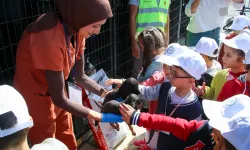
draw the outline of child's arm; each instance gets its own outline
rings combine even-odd
[[[156,84],[158,85],[152,86],[153,87],[147,86],[139,85],[139,91],[141,92],[140,97],[141,98],[147,101],[156,100],[158,99],[161,86],[161,84]]]
[[[164,115],[159,115],[146,113],[142,113],[136,112],[131,117],[131,124],[133,125],[137,125],[146,128],[154,130],[157,130],[169,132],[173,134],[175,136],[185,141],[189,136],[191,133],[195,131],[203,125],[205,121],[202,121],[198,122],[195,120],[189,122],[183,119],[178,118],[176,119]]]
[[[210,87],[208,86],[205,87],[204,95],[201,97],[204,99],[208,99],[212,100],[214,98],[215,86],[215,78],[214,78],[211,83],[211,86]]]
[[[179,119],[179,118],[175,119],[164,115],[158,115],[145,113],[141,113],[137,111],[134,110],[130,105],[122,104],[120,106],[120,111],[123,117],[123,119],[126,123],[141,126],[150,129],[164,131],[172,133],[173,135],[182,140],[185,141],[190,137],[191,133],[195,132],[195,131],[199,130],[201,135],[197,142],[201,140],[203,141],[202,145],[201,145],[197,143],[193,146],[199,146],[197,147],[193,147],[193,149],[197,148],[212,149],[214,145],[213,139],[211,133],[212,135],[212,129],[213,128],[209,127],[208,122],[203,120],[198,122],[195,120],[193,120],[189,122],[183,119]]]
[[[154,86],[158,84],[162,84],[160,83],[164,82],[164,73],[159,71],[157,71],[152,74],[154,75],[151,75],[151,77],[147,79],[140,83],[141,85],[150,86]]]
[[[215,76],[212,81],[211,84],[211,86],[209,87],[206,86],[205,90],[205,94],[201,97],[204,99],[217,100],[219,92],[221,91],[221,89],[223,86],[226,80],[228,72],[228,69],[224,69],[224,70],[219,71]]]

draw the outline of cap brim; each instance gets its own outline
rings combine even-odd
[[[178,61],[174,58],[169,56],[163,55],[158,59],[156,61],[158,62],[169,65],[170,66],[174,66],[172,65],[178,66],[179,66],[179,65]]]
[[[211,57],[218,57],[219,53],[215,54],[216,55],[212,54],[214,55],[209,55],[201,52],[198,50],[194,48],[194,51],[200,54],[201,54]]]
[[[243,30],[244,28],[245,27],[241,27],[238,25],[239,26],[232,24],[232,27],[231,25],[230,29],[238,31],[236,30]]]
[[[224,39],[222,42],[226,45],[232,48],[238,49],[237,45],[231,40],[233,39]]]
[[[209,125],[214,128],[216,128],[216,129],[221,131],[223,128],[227,128],[228,124],[227,126],[225,119],[222,114],[221,112],[222,102],[219,102],[211,100],[203,100],[202,103],[203,108],[205,115],[209,118],[210,122],[209,120]]]
[[[202,103],[203,108],[206,115],[206,116],[210,119],[217,117],[215,118],[219,117],[217,118],[223,118],[222,113],[220,111],[221,106],[222,108],[222,103],[220,102],[215,101],[211,100],[203,100]]]

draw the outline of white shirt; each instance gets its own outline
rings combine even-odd
[[[146,101],[158,100],[161,86],[161,84],[158,84],[152,87],[150,86],[139,85],[139,91],[142,93],[138,96]],[[197,96],[194,91],[191,90],[191,91],[185,99],[183,101],[183,98],[176,95],[175,90],[176,89],[175,87],[171,87],[168,92],[171,97],[171,104],[178,104],[180,103],[182,105],[190,103],[196,100],[197,98]]]
[[[220,71],[222,69],[221,65],[218,61],[214,60],[212,61],[212,65],[209,69],[208,67],[206,73],[207,73],[213,77],[215,77],[215,76],[219,70]]]
[[[188,4],[186,5],[185,12],[188,17],[191,17],[189,23],[187,27],[187,30],[193,33],[197,33],[209,31],[214,29],[220,27],[224,19],[223,18],[227,15],[228,11],[228,8],[231,2],[231,0],[201,0],[196,12],[193,14],[191,14],[191,6],[194,1],[195,0],[189,0]]]

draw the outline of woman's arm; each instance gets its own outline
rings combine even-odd
[[[97,121],[101,121],[101,114],[81,105],[74,101],[69,99],[66,97],[64,89],[65,89],[64,85],[65,85],[64,81],[64,77],[62,72],[60,71],[52,71],[46,70],[45,72],[47,81],[48,83],[48,89],[53,102],[56,106],[61,108],[71,113],[76,116],[81,117],[86,117],[97,120]]]
[[[82,87],[90,92],[91,92],[97,95],[105,97],[105,95],[108,93],[105,91],[103,91],[103,87],[101,86],[93,80],[86,75],[84,69],[85,60],[84,59],[84,54],[82,54],[81,57],[81,59],[76,62],[76,72],[75,76],[77,84],[78,84]]]

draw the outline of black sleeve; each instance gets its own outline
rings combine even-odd
[[[207,133],[207,136],[206,134],[204,139],[205,145],[206,146],[202,149],[207,150],[213,150],[216,144],[213,137],[213,130],[211,126],[209,126],[208,121],[204,126],[205,130],[204,133],[208,132]]]
[[[206,86],[210,86],[212,81],[214,77],[206,73],[202,75],[200,81],[199,79],[196,83],[196,86],[199,86],[197,85],[202,86],[203,82],[207,83],[206,84]]]

